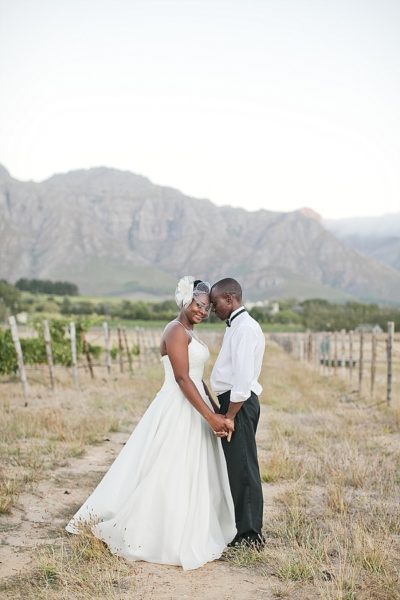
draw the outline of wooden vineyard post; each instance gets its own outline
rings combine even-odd
[[[91,378],[92,379],[94,379],[94,373],[92,359],[90,353],[89,344],[83,332],[82,335],[82,341],[83,349],[86,359]]]
[[[124,339],[125,347],[128,359],[129,367],[129,371],[131,372],[133,371],[132,364],[132,356],[130,351],[129,348],[126,330],[125,327],[122,331]]]
[[[345,377],[346,367],[346,361],[345,354],[346,356],[345,347],[346,332],[343,328],[341,331],[341,343],[340,358],[341,370],[341,374],[343,378]]]
[[[363,370],[364,364],[363,365],[364,357],[364,335],[363,331],[360,332],[359,343],[360,343],[359,350],[359,361],[358,382],[358,391],[360,395],[362,391]]]
[[[322,351],[323,359],[323,367],[322,371],[323,375],[327,375],[328,371],[327,372],[328,358],[328,333],[324,330],[323,337],[323,353]]]
[[[138,327],[137,331],[137,335],[139,351],[139,369],[143,368],[144,354],[144,345],[142,333],[142,328]]]
[[[335,331],[334,334],[334,375],[337,376],[338,358],[338,340],[337,331]]]
[[[300,334],[300,342],[299,355],[300,361],[303,361],[304,359],[304,334]]]
[[[320,364],[321,360],[320,355],[320,337],[321,337],[319,333],[315,333],[314,335],[315,361],[315,367],[318,373],[320,372]]]
[[[140,339],[139,328],[137,327],[135,327],[136,341],[136,352],[137,362],[140,369],[140,363],[141,359],[140,354]]]
[[[19,375],[20,379],[22,385],[25,402],[27,402],[28,394],[28,386],[25,368],[23,357],[22,350],[19,338],[17,326],[16,321],[14,316],[10,316],[9,321],[11,332],[12,339],[16,353],[17,357]]]
[[[377,347],[377,341],[376,332],[374,331],[372,332],[371,343],[371,375],[370,390],[371,398],[373,398],[374,394],[375,381],[376,377],[376,369]]]
[[[122,374],[123,370],[123,348],[122,341],[121,328],[119,328],[117,329],[118,335],[118,341],[119,355],[119,359],[120,371]]]
[[[157,348],[159,345],[158,341],[157,336],[156,330],[152,330],[152,346],[153,358],[153,362],[157,362],[158,360],[158,355]]]
[[[388,405],[390,405],[392,398],[392,360],[393,352],[394,330],[394,322],[388,322],[387,348],[387,393],[386,400]]]
[[[148,340],[149,356],[149,360],[150,362],[154,362],[154,355],[155,357],[154,350],[154,334],[153,330],[149,330],[148,335]]]
[[[332,373],[331,372],[332,362],[332,343],[331,345],[332,335],[330,331],[328,334],[328,374]]]
[[[148,347],[148,342],[145,328],[141,329],[141,346],[143,350],[142,352],[143,356],[143,364],[146,365],[149,358]]]
[[[321,371],[322,375],[325,375],[326,369],[326,332],[322,332],[321,336],[320,345],[320,349],[321,367]]]
[[[108,324],[106,321],[103,324],[104,339],[105,349],[105,364],[109,375],[111,372],[111,367],[112,361],[111,363],[110,341],[110,334]]]
[[[350,383],[352,383],[353,375],[353,331],[349,331],[349,373]]]
[[[54,389],[55,385],[54,371],[53,354],[52,356],[51,338],[50,331],[48,321],[44,319],[43,324],[43,328],[46,353],[49,370],[50,382],[51,389]]]
[[[300,333],[296,333],[295,336],[295,341],[296,349],[295,351],[297,360],[300,360]]]
[[[153,347],[153,339],[151,330],[148,330],[147,342],[148,354],[148,362],[151,363],[152,363],[154,358]]]
[[[71,358],[72,364],[72,368],[73,380],[76,387],[79,387],[78,378],[77,360],[76,343],[76,331],[74,322],[70,322],[69,330],[70,334]]]
[[[312,350],[313,352],[312,345],[312,335],[310,332],[307,337],[307,359],[310,364],[312,360]]]

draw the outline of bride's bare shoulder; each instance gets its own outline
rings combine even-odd
[[[190,335],[190,334],[186,327],[179,321],[175,319],[171,321],[165,326],[162,337],[165,339],[167,338],[172,339],[176,338],[177,339],[184,339]]]

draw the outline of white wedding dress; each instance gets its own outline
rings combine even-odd
[[[223,550],[236,534],[234,511],[225,461],[220,439],[215,436],[206,422],[185,397],[176,382],[168,356],[162,356],[165,373],[164,384],[136,427],[122,450],[100,483],[65,528],[72,533],[79,533],[79,523],[89,523],[94,534],[108,545],[112,552],[127,559],[182,566],[185,570],[197,568],[209,561],[219,558]],[[193,336],[189,344],[189,374],[206,403],[211,406],[202,384],[204,365],[209,356],[208,348]]]

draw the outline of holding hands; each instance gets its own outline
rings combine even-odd
[[[214,413],[213,412],[208,420],[209,424],[216,436],[221,438],[226,437],[228,442],[230,442],[233,433],[235,429],[234,424],[234,419],[228,418],[226,416]]]
[[[227,441],[230,442],[234,431],[235,431],[235,427],[234,420],[233,418],[229,418],[225,416],[225,422],[228,429]]]
[[[233,433],[235,429],[234,424],[234,418],[229,417],[229,418],[224,415],[219,414],[219,408],[212,396],[205,382],[203,381],[205,392],[209,399],[214,411],[207,420],[211,428],[217,437],[221,438],[226,437],[228,442],[230,442]]]

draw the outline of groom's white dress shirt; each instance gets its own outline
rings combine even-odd
[[[231,391],[230,402],[242,402],[249,398],[252,391],[258,395],[262,392],[262,387],[258,381],[261,370],[265,344],[265,337],[259,324],[246,312],[237,313],[244,310],[243,306],[231,313],[229,321],[231,325],[226,328],[221,349],[211,373],[210,381],[213,391],[218,395],[227,391]]]

